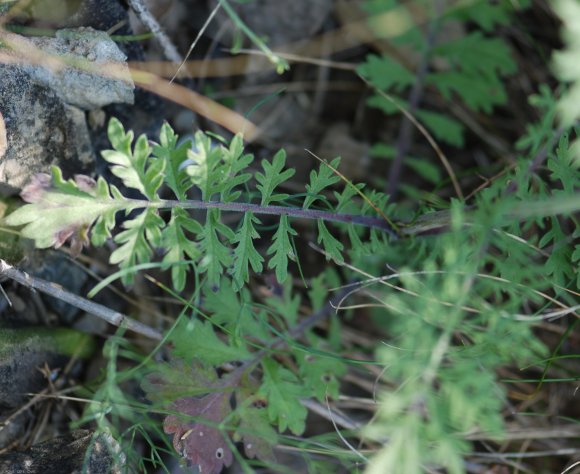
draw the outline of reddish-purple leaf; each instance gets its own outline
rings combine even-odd
[[[231,411],[228,392],[209,394],[201,398],[187,397],[180,398],[172,403],[172,409],[180,414],[167,416],[164,422],[164,431],[169,434],[173,434],[173,446],[187,461],[191,465],[196,466],[201,474],[219,474],[224,466],[229,466],[233,461],[233,454],[226,439],[227,434],[217,427]]]

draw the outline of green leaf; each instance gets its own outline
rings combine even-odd
[[[251,295],[247,288],[243,288],[238,292],[234,290],[231,280],[227,278],[222,278],[218,289],[214,291],[208,287],[204,293],[204,308],[211,314],[212,322],[223,327],[229,331],[235,343],[249,336],[255,339],[267,340],[270,333],[266,331],[266,325],[261,323],[252,310],[253,305]]]
[[[207,213],[206,222],[200,235],[200,246],[203,257],[200,263],[200,271],[207,273],[209,283],[211,287],[217,287],[219,283],[224,269],[230,265],[231,261],[230,249],[223,244],[219,236],[222,235],[229,243],[233,240],[235,235],[232,230],[220,221],[220,211],[211,208]]]
[[[310,183],[306,185],[306,187],[308,194],[304,201],[303,208],[306,209],[310,207],[316,200],[321,199],[320,192],[326,188],[340,181],[340,177],[334,173],[334,172],[330,167],[323,163],[321,163],[318,173],[314,170],[311,171],[310,176]],[[330,164],[334,170],[338,168],[341,158],[337,156]]]
[[[104,239],[108,235],[117,211],[131,206],[115,187],[110,188],[102,178],[96,183],[90,178],[78,175],[72,180],[65,181],[59,168],[52,167],[52,176],[45,174],[35,175],[23,190],[22,196],[29,204],[22,206],[5,218],[4,222],[11,226],[25,225],[21,232],[23,236],[34,240],[37,248],[45,248],[62,245],[70,236],[84,242],[89,228],[96,220],[99,225],[97,232],[99,239]],[[114,198],[110,196],[110,191],[114,193]]]
[[[203,200],[207,201],[211,200],[214,195],[222,191],[224,184],[225,168],[222,159],[222,148],[213,145],[210,137],[199,130],[195,135],[194,149],[188,150],[188,159],[182,166],[186,164],[185,169],[186,173],[190,176],[193,183],[198,186],[201,191]]]
[[[276,362],[271,359],[267,358],[262,361],[264,373],[262,384],[259,390],[258,394],[264,396],[268,402],[268,415],[270,422],[277,425],[280,432],[284,432],[287,428],[295,435],[301,435],[304,431],[307,412],[306,408],[300,403],[300,398],[306,397],[306,392],[303,387],[299,384],[297,377],[290,371],[282,367]]]
[[[179,137],[175,133],[171,127],[165,122],[162,127],[160,132],[159,143],[153,146],[153,155],[159,159],[165,161],[164,172],[164,182],[173,192],[178,200],[182,201],[186,199],[186,192],[193,184],[185,171],[181,166],[184,161],[186,161],[188,151],[192,146],[192,142],[188,140],[178,146],[177,143]]]
[[[551,173],[550,178],[555,181],[558,180],[562,185],[564,193],[572,193],[580,187],[580,161],[572,150],[569,145],[569,133],[564,133],[560,138],[558,146],[556,150],[556,154],[548,159],[547,166]]]
[[[282,215],[280,219],[279,225],[277,230],[273,237],[273,242],[267,251],[267,255],[273,254],[268,263],[268,268],[275,269],[277,281],[283,283],[286,279],[288,275],[288,260],[296,261],[291,241],[289,236],[296,236],[297,233],[291,226],[287,215]]]
[[[300,368],[300,375],[305,384],[319,401],[326,402],[327,398],[337,399],[339,395],[339,378],[346,373],[346,368],[345,364],[336,358],[322,356],[301,351],[295,354]]]
[[[235,434],[235,439],[243,439],[244,451],[247,457],[251,459],[256,458],[265,463],[274,463],[276,459],[273,450],[278,441],[278,434],[272,427],[269,421],[267,411],[263,408],[243,406],[235,411],[241,420]]]
[[[413,85],[416,79],[415,74],[406,69],[398,62],[387,56],[368,55],[364,63],[357,68],[358,73],[369,80],[378,88],[387,92],[392,91],[399,93],[403,92],[409,87]]]
[[[422,109],[415,111],[416,115],[429,131],[433,134],[435,138],[453,146],[460,147],[464,147],[464,126],[458,121],[445,115],[435,112]]]
[[[187,257],[196,263],[201,254],[198,244],[191,240],[186,235],[186,231],[195,234],[201,234],[203,230],[202,226],[190,216],[188,215],[187,211],[181,208],[173,208],[171,211],[171,218],[168,224],[163,230],[161,237],[161,246],[167,250],[162,262],[163,264],[163,269],[171,268],[172,280],[174,289],[179,292],[183,290],[187,274],[188,266],[181,264]]]
[[[236,347],[225,344],[216,334],[211,323],[193,319],[189,320],[183,319],[171,333],[169,340],[174,344],[173,353],[177,356],[182,358],[190,364],[195,358],[208,366],[216,367],[228,362],[237,361],[248,359],[251,355],[244,347]]]
[[[114,240],[121,245],[110,255],[110,264],[118,264],[121,269],[134,266],[139,263],[145,263],[150,261],[154,248],[160,247],[162,234],[161,230],[165,224],[158,214],[156,209],[148,208],[134,218],[127,221],[122,225],[125,229],[117,235]],[[123,276],[122,280],[125,285],[129,285],[133,283],[134,279],[134,275],[130,273]]]
[[[425,81],[434,85],[438,88],[445,98],[451,100],[454,92],[471,108],[476,111],[481,110],[489,114],[495,105],[503,104],[508,99],[500,76],[510,74],[516,71],[516,67],[506,43],[498,38],[486,38],[479,32],[474,32],[464,37],[439,45],[434,49],[434,53],[444,58],[450,63],[450,70],[446,72],[428,74]]]
[[[259,219],[251,212],[246,212],[241,227],[235,235],[233,242],[238,244],[234,250],[234,268],[232,273],[234,284],[234,289],[239,290],[249,279],[249,266],[250,264],[254,272],[258,273],[262,272],[264,259],[254,247],[253,240],[259,238],[259,233],[255,230],[254,225],[260,223]]]
[[[281,296],[276,294],[266,299],[269,308],[282,316],[287,323],[288,327],[294,326],[298,321],[298,317],[300,308],[301,298],[299,293],[293,291],[293,284],[291,279],[285,282],[283,286],[283,292]]]
[[[552,250],[545,264],[545,270],[548,275],[551,275],[557,285],[563,286],[567,286],[569,279],[574,278],[575,270],[572,264],[573,250],[571,246],[566,243],[567,236],[562,230],[559,221],[556,217],[551,217],[551,228],[542,238],[538,244],[540,248],[545,248],[550,242],[554,243]]]
[[[144,134],[137,139],[133,151],[131,147],[134,136],[132,130],[126,133],[122,125],[116,118],[112,118],[109,123],[108,130],[108,135],[114,150],[105,150],[100,153],[107,162],[112,164],[111,171],[114,175],[120,178],[127,187],[136,189],[150,200],[158,200],[157,191],[163,182],[164,176],[165,160],[150,156],[152,151]]]
[[[294,175],[295,169],[287,169],[283,171],[285,166],[286,154],[284,150],[279,150],[275,155],[271,164],[266,160],[262,160],[262,166],[264,173],[256,172],[256,180],[258,183],[257,187],[262,196],[261,205],[265,206],[271,203],[285,200],[289,195],[284,193],[272,195],[273,191],[283,182],[287,180]]]
[[[328,230],[323,220],[319,218],[318,223],[318,228],[319,232],[317,242],[322,243],[324,250],[328,253],[327,260],[331,258],[335,260],[340,263],[344,262],[344,259],[342,255],[344,248],[343,244],[334,237]]]
[[[486,2],[472,2],[449,10],[449,16],[462,22],[471,21],[477,23],[484,31],[492,33],[493,28],[497,25],[505,25],[509,23],[511,15],[509,13],[513,7],[507,2],[500,2],[493,4]]]
[[[222,159],[224,163],[224,170],[223,174],[224,180],[223,186],[221,192],[221,202],[230,202],[238,199],[241,194],[240,191],[233,191],[234,188],[246,183],[252,177],[251,173],[240,173],[249,167],[253,160],[253,155],[249,154],[243,154],[243,139],[241,134],[237,134],[232,140],[228,149],[222,146]]]

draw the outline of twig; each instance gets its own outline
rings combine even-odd
[[[424,82],[429,66],[429,62],[436,38],[439,26],[439,22],[445,2],[442,0],[436,0],[434,6],[434,18],[430,25],[426,40],[426,44],[416,76],[414,84],[409,96],[408,104],[408,111],[410,115],[414,114],[421,101],[424,90]],[[407,154],[410,147],[414,128],[410,120],[404,118],[401,124],[397,141],[395,157],[389,173],[386,190],[392,201],[398,192],[403,161]]]
[[[161,46],[166,57],[170,60],[176,63],[182,63],[182,58],[177,49],[171,40],[163,30],[157,20],[143,3],[143,0],[128,0],[128,3],[139,19],[150,31],[155,37]]]
[[[113,325],[130,330],[152,339],[157,340],[161,340],[163,336],[160,332],[121,313],[112,310],[102,305],[90,301],[66,290],[59,285],[30,275],[15,268],[2,259],[0,259],[0,276],[5,276],[25,286],[35,289],[58,299],[100,318]]]

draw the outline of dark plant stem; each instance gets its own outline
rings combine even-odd
[[[228,378],[228,384],[235,385],[243,375],[248,373],[253,370],[258,363],[265,357],[272,353],[272,351],[284,348],[289,345],[288,340],[292,340],[300,338],[309,329],[313,327],[318,323],[328,317],[335,311],[338,304],[350,291],[350,285],[347,285],[336,293],[322,308],[303,319],[299,323],[289,330],[284,337],[280,336],[273,340],[263,348],[254,354],[252,358],[235,369]]]
[[[434,6],[434,16],[433,20],[430,24],[426,39],[426,44],[418,70],[416,75],[415,82],[409,96],[408,105],[408,113],[414,114],[420,103],[423,95],[425,78],[427,74],[432,51],[435,45],[437,34],[439,27],[439,20],[442,14],[445,4],[444,0],[436,0]],[[386,192],[393,201],[398,191],[403,161],[409,150],[413,135],[414,127],[410,120],[403,118],[399,131],[396,148],[396,154],[389,173],[386,189]]]
[[[274,215],[279,216],[286,215],[290,217],[318,220],[319,219],[326,221],[349,224],[361,225],[370,228],[375,228],[387,233],[395,238],[399,235],[390,223],[381,218],[376,217],[339,213],[335,213],[327,211],[279,206],[263,206],[256,204],[232,202],[228,203],[212,201],[204,201],[190,200],[186,201],[164,200],[160,201],[128,200],[136,208],[151,207],[160,208],[171,208],[178,207],[186,209],[216,209],[224,211],[237,212],[243,213],[248,212],[252,212],[258,215]]]

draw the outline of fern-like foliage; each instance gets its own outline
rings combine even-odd
[[[465,2],[461,5],[450,5],[441,17],[430,18],[430,22],[438,22],[437,31],[445,30],[447,23],[469,20],[476,22],[482,30],[468,33],[456,39],[442,40],[426,37],[416,24],[391,41],[398,47],[410,46],[416,51],[429,50],[429,67],[425,79],[425,86],[432,88],[448,101],[460,100],[472,110],[490,113],[495,106],[504,104],[507,98],[502,79],[517,70],[507,45],[502,39],[486,37],[485,33],[491,31],[496,24],[506,24],[514,8],[509,2],[500,2],[496,5],[491,5],[486,2]],[[393,57],[370,55],[357,71],[379,89],[389,94],[402,106],[407,106],[405,94],[414,83],[416,73]],[[414,113],[438,140],[460,148],[464,142],[464,125],[454,118],[429,109],[420,108]],[[377,28],[381,23],[380,17],[391,14],[410,18],[415,3],[426,3],[421,1],[408,2],[377,0],[367,0],[364,7],[370,16],[369,22],[372,28],[376,18]],[[369,104],[390,115],[399,113],[398,107],[377,94],[369,98]],[[520,7],[525,7],[524,3],[520,1]]]
[[[294,169],[285,169],[285,152],[279,151],[271,162],[263,160],[262,171],[254,173],[261,196],[261,205],[240,202],[242,188],[253,176],[248,167],[253,160],[252,154],[244,153],[242,137],[238,135],[228,144],[216,144],[209,135],[197,131],[193,142],[180,143],[177,136],[167,123],[162,127],[158,144],[149,145],[148,137],[140,136],[135,141],[132,132],[126,132],[119,120],[111,119],[108,130],[113,150],[103,151],[103,157],[111,164],[113,173],[121,179],[126,188],[140,191],[144,199],[125,198],[118,189],[107,184],[102,178],[95,182],[85,176],[68,181],[63,180],[60,171],[55,168],[52,176],[38,176],[22,195],[29,203],[11,215],[6,222],[11,225],[25,225],[23,235],[34,239],[39,247],[59,246],[70,237],[79,234],[74,241],[78,249],[80,241],[86,243],[90,227],[93,243],[100,246],[108,239],[115,224],[115,214],[122,209],[126,214],[122,230],[112,238],[118,246],[111,255],[110,262],[125,270],[152,260],[157,249],[163,250],[162,268],[171,269],[173,286],[178,292],[184,289],[189,272],[195,270],[205,275],[211,287],[217,287],[225,271],[232,276],[235,288],[239,290],[249,280],[250,269],[257,273],[263,272],[264,258],[254,246],[260,235],[256,228],[260,223],[257,213],[278,215],[279,225],[266,254],[271,255],[268,267],[274,270],[280,283],[287,279],[287,261],[295,259],[291,238],[297,236],[288,216],[318,218],[319,241],[332,258],[342,262],[344,246],[325,223],[325,219],[352,222],[356,214],[370,216],[369,225],[376,226],[375,211],[367,206],[353,211],[353,215],[340,215],[321,193],[341,180],[332,170],[339,165],[339,159],[312,172],[302,208],[276,207],[271,203],[282,203],[288,198],[288,194],[276,190],[294,174]],[[235,229],[221,222],[224,209],[242,212],[241,224]],[[204,221],[198,221],[188,213],[191,208],[208,209]],[[173,193],[175,200],[163,200],[158,196],[162,185]],[[309,210],[316,201],[323,201],[328,210],[323,212]],[[196,189],[201,195],[202,201],[188,200],[188,193]],[[123,283],[132,284],[134,272],[126,271],[123,276]],[[168,222],[159,213],[164,209],[171,209]]]
[[[522,154],[516,170],[497,180],[476,196],[473,214],[456,201],[452,205],[449,233],[424,241],[399,241],[383,248],[382,254],[394,272],[384,278],[389,292],[376,291],[383,296],[384,310],[380,312],[385,330],[393,342],[377,349],[377,356],[385,365],[385,382],[398,386],[396,390],[386,389],[383,394],[379,420],[367,428],[367,434],[377,440],[389,440],[369,465],[370,473],[399,472],[420,473],[428,463],[441,466],[451,473],[465,473],[464,458],[472,448],[461,433],[475,428],[500,438],[503,430],[501,412],[505,405],[505,389],[493,373],[499,365],[510,364],[523,366],[546,357],[546,349],[532,333],[533,322],[543,320],[547,294],[554,295],[565,305],[578,304],[573,295],[577,289],[579,248],[572,238],[580,233],[580,221],[564,204],[571,201],[578,205],[579,175],[568,137],[579,132],[569,128],[554,142],[557,101],[546,86],[532,101],[539,106],[540,122],[531,126],[518,145]],[[541,150],[546,150],[546,167],[549,172],[532,166]],[[361,256],[356,264],[369,270],[368,260]],[[532,207],[533,211],[515,218],[521,210]],[[547,211],[553,205],[559,209],[556,216]],[[402,290],[393,293],[395,282]]]

